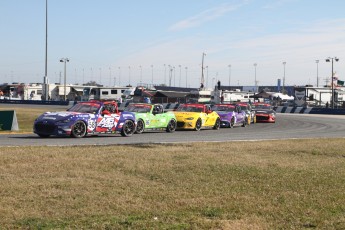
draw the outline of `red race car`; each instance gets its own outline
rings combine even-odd
[[[262,122],[275,123],[276,119],[276,113],[271,105],[266,103],[254,103],[253,105],[252,103],[252,108],[256,113],[256,121],[258,122]]]

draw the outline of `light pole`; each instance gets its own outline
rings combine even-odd
[[[201,80],[201,84],[204,85],[204,58],[206,55],[206,53],[202,53],[202,64],[201,68],[202,68]]]
[[[229,85],[230,87],[231,79],[231,65],[230,64],[228,65],[229,69]]]
[[[63,62],[64,64],[64,101],[66,101],[66,63],[70,61],[69,60],[68,58],[62,58],[61,57],[60,62]]]
[[[48,84],[47,69],[47,65],[48,47],[48,1],[46,0],[46,9],[45,26],[45,75],[43,80],[44,86],[44,100],[48,100],[49,93],[48,90]]]
[[[315,61],[317,65],[317,87],[319,87],[319,82],[318,69],[319,60],[315,60]]]
[[[257,82],[256,73],[257,63],[254,63],[254,67],[255,73],[254,71],[255,79],[255,92],[257,92]]]
[[[326,62],[331,62],[332,66],[331,79],[331,97],[332,99],[331,108],[334,109],[334,78],[333,74],[334,76],[333,65],[333,61],[334,59],[337,63],[339,60],[340,59],[336,57],[330,58],[332,57],[328,57],[326,60]]]
[[[285,70],[286,62],[285,61],[281,64],[283,64],[284,68],[283,83],[283,85],[282,89],[283,95],[285,92]]]

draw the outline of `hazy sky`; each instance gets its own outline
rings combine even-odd
[[[321,85],[331,74],[331,64],[324,61],[328,57],[338,57],[340,62],[334,63],[334,69],[343,81],[345,76],[345,1],[341,0],[320,1],[316,0],[156,0],[48,0],[48,78],[51,83],[59,82],[61,74],[63,80],[64,64],[59,62],[60,58],[69,58],[67,65],[67,83],[85,83],[92,80],[105,85],[124,85],[130,83],[134,85],[140,82],[158,84],[165,83],[169,86],[169,64],[174,70],[171,75],[171,85],[196,87],[200,85],[202,54],[207,53],[204,58],[205,72],[205,85],[210,86],[220,80],[223,85],[232,85],[254,85],[255,73],[254,63],[257,63],[256,76],[259,85],[276,85],[277,79],[284,76],[284,61],[286,85],[295,85],[316,84],[317,66]],[[45,0],[0,0],[0,83],[9,82],[42,82],[45,71]],[[320,60],[318,66],[315,60]]]

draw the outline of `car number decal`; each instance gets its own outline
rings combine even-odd
[[[96,123],[94,119],[89,119],[88,122],[88,129],[93,130],[95,129],[96,125]]]

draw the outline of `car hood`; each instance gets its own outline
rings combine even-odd
[[[270,114],[275,112],[272,110],[255,110],[256,114]]]
[[[200,114],[200,112],[188,112],[180,111],[176,111],[174,112],[176,117],[185,117],[192,116],[196,116]]]
[[[88,115],[88,114],[76,112],[61,111],[59,112],[47,112],[41,115],[38,119],[41,120],[54,120],[56,121],[65,119],[73,116]]]

